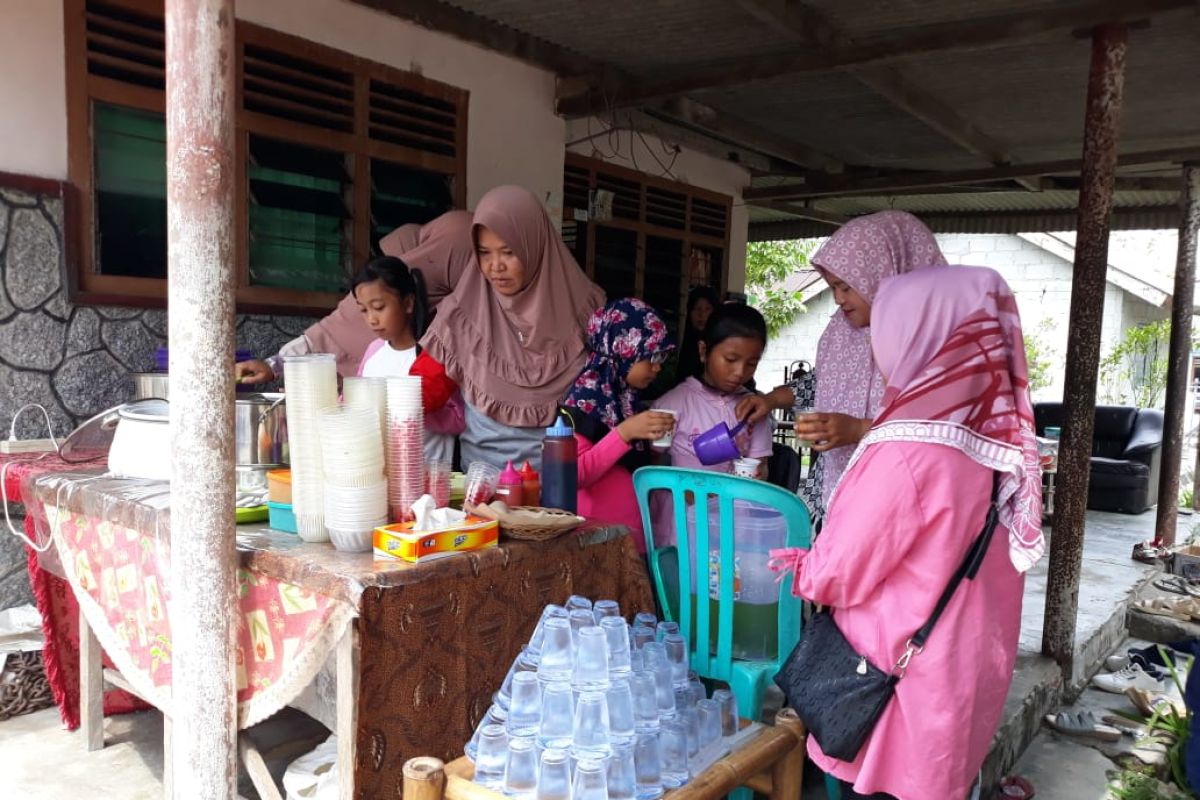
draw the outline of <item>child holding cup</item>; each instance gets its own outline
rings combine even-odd
[[[650,444],[669,447],[676,419],[671,412],[657,409],[636,413],[638,394],[653,382],[674,346],[663,320],[646,304],[638,299],[628,298],[613,301],[591,315],[587,328],[589,358],[563,402],[574,425],[578,452],[577,508],[580,515],[627,525],[640,554],[645,552],[642,522],[632,482],[631,471],[653,460]]]

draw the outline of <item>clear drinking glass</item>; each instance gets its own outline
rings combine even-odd
[[[691,689],[696,702],[707,697],[707,692],[706,688],[695,671],[689,671],[688,676],[688,684]]]
[[[538,731],[541,715],[541,696],[540,683],[536,673],[526,671],[515,674],[512,683],[512,692],[507,723],[507,731],[510,737],[534,736]]]
[[[602,619],[608,617],[621,617],[618,601],[606,599],[596,600],[593,605],[593,609],[595,620],[595,624],[599,625]]]
[[[636,738],[634,750],[636,793],[637,800],[656,800],[663,796],[663,788],[659,736],[658,732],[641,732]]]
[[[606,690],[609,684],[609,669],[607,636],[602,628],[593,625],[578,630],[578,647],[575,657],[572,684],[577,691]]]
[[[631,742],[635,734],[635,723],[632,693],[628,677],[616,677],[611,682],[606,694],[609,716],[609,734],[612,742]]]
[[[608,796],[606,771],[602,761],[593,759],[582,759],[576,764],[572,795],[572,800],[607,800]]]
[[[471,739],[464,748],[465,755],[474,762],[477,756],[478,743],[482,731],[486,726],[494,723],[506,729],[507,719],[507,709],[494,702],[476,728]]]
[[[508,754],[503,785],[503,794],[520,800],[532,800],[536,789],[538,773],[538,761],[533,738],[528,736],[510,737],[508,743]]]
[[[630,653],[630,673],[644,671],[643,655],[640,649],[633,649]]]
[[[674,712],[675,708],[671,666],[666,655],[665,648],[661,642],[650,642],[644,646],[642,651],[646,671],[651,672],[654,676],[656,687],[656,697],[660,715]]]
[[[640,625],[654,629],[659,621],[653,613],[643,611],[636,614],[633,622],[634,626]]]
[[[545,682],[560,680],[570,680],[573,663],[573,651],[570,624],[566,617],[548,617],[544,622],[544,634],[538,668],[538,678]]]
[[[696,704],[699,730],[699,747],[703,748],[719,740],[722,736],[722,709],[719,701],[712,699],[702,699]]]
[[[713,692],[712,699],[720,703],[721,715],[722,735],[727,737],[736,734],[739,728],[739,718],[736,698],[730,690],[721,689]]]
[[[611,752],[611,745],[609,733],[610,726],[606,695],[600,692],[583,692],[576,703],[575,710],[572,741],[572,752],[578,758],[606,758]]]
[[[656,641],[656,633],[654,628],[643,625],[635,624],[631,633],[632,648],[640,651],[646,643]]]
[[[592,601],[585,597],[578,595],[571,595],[566,601],[565,606],[568,610],[581,609],[591,610],[593,606]]]
[[[694,705],[689,705],[680,715],[685,723],[687,728],[688,742],[688,754],[689,758],[694,758],[700,750],[699,733],[699,721],[697,707]]]
[[[589,609],[580,609],[578,608],[569,610],[569,618],[572,640],[573,645],[578,649],[579,637],[579,632],[586,627],[592,627],[596,625],[593,612]]]
[[[657,623],[656,628],[656,637],[660,642],[668,633],[679,633],[679,626],[677,622],[664,620]]]
[[[662,784],[668,788],[677,788],[685,784],[689,778],[687,728],[683,718],[678,718],[663,720],[659,736],[660,742]]]
[[[634,743],[631,741],[619,744],[614,744],[612,756],[608,759],[607,770],[607,782],[608,800],[635,800],[636,794],[636,776],[634,750]]]
[[[529,641],[529,647],[532,652],[539,655],[543,644],[544,634],[544,624],[547,619],[555,616],[567,618],[568,614],[567,610],[562,606],[552,604],[548,604],[544,608],[541,616]]]
[[[570,765],[567,751],[563,749],[552,748],[542,751],[536,791],[536,800],[571,800],[571,782]]]
[[[668,633],[663,637],[662,642],[665,648],[668,660],[671,666],[672,680],[675,687],[686,687],[688,683],[688,657],[686,640],[679,633]]]
[[[574,717],[573,693],[569,684],[563,681],[546,684],[542,691],[542,704],[538,732],[538,741],[543,748],[558,749],[570,748],[573,733]]]
[[[528,670],[524,668],[525,661],[524,660],[528,650],[528,646],[523,646],[520,654],[513,662],[499,690],[496,695],[496,701],[507,709],[510,703],[512,694],[512,682],[515,675],[519,672]]]
[[[659,727],[659,714],[654,675],[650,672],[639,672],[632,675],[630,679],[630,687],[634,716],[635,727],[637,731],[657,731]]]
[[[481,729],[475,761],[475,771],[474,782],[497,790],[502,790],[507,762],[508,738],[503,726],[496,724],[488,724]]]
[[[618,616],[608,616],[600,619],[598,624],[606,635],[608,651],[608,666],[610,673],[617,675],[627,675],[631,672],[630,653],[630,642],[627,624],[624,619]]]

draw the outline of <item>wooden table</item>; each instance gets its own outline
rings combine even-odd
[[[334,550],[329,544],[309,544],[259,525],[239,528],[239,584],[251,594],[238,607],[242,615],[271,614],[268,600],[254,601],[256,591],[287,593],[304,613],[325,617],[301,630],[321,640],[300,642],[298,651],[309,666],[336,650],[337,724],[344,797],[395,797],[401,790],[403,762],[420,752],[449,760],[460,753],[545,605],[573,594],[617,599],[626,615],[654,608],[646,568],[623,527],[591,524],[546,543],[504,542],[501,547],[416,565]],[[99,569],[75,570],[79,544],[104,531],[115,544],[137,537],[136,550],[155,554],[139,567],[138,582],[155,576],[160,587],[169,584],[169,495],[162,485],[157,493],[137,482],[53,475],[38,479],[35,496],[58,522],[56,540],[85,621],[123,672],[104,675],[119,686],[122,682],[160,707],[169,706],[169,676],[160,664],[148,665],[133,633],[120,638],[111,594]],[[103,741],[96,701],[101,682],[96,641],[89,637],[81,655],[88,695],[84,717],[89,742]],[[263,640],[251,644],[259,657],[281,650],[279,638],[270,636],[281,615],[271,616]],[[239,709],[243,723],[252,723],[269,709],[244,699],[239,690]],[[169,619],[143,623],[149,637],[169,636]],[[338,631],[336,617],[344,608],[352,619]],[[108,555],[109,548],[94,546],[89,559]],[[247,655],[247,679],[257,680]],[[270,699],[282,705],[292,699],[279,695]]]

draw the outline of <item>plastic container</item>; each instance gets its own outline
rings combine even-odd
[[[525,497],[523,479],[521,475],[514,467],[510,460],[499,475],[495,495],[497,499],[503,501],[511,508],[526,505],[527,501]]]
[[[532,466],[528,460],[523,465],[519,472],[521,476],[525,499],[527,504],[531,504],[540,502],[540,478],[539,474]]]
[[[769,569],[770,550],[785,547],[787,533],[785,517],[775,509],[737,499],[734,503],[734,551],[733,558],[734,619],[733,657],[743,659],[774,658],[777,649],[778,591],[777,576]],[[712,547],[704,562],[696,563],[695,542],[695,505],[688,508],[686,517],[690,533],[690,555],[697,571],[693,574],[707,575],[710,607],[710,643],[715,653],[721,570],[721,554],[718,547]],[[709,504],[709,533],[711,545],[717,545],[719,532],[717,503],[714,498]]]
[[[291,470],[284,469],[267,472],[268,500],[278,504],[285,504],[290,506],[292,501]]]
[[[545,429],[545,436],[542,443],[541,505],[548,508],[556,508],[575,513],[577,508],[577,447],[572,428],[567,425],[563,417],[559,415],[554,426]]]
[[[274,502],[268,502],[268,524],[272,529],[293,534],[298,532],[297,524],[292,505]]]
[[[720,423],[696,437],[693,444],[693,448],[697,457],[703,465],[710,466],[740,458],[741,454],[736,443],[736,437],[747,423],[744,419],[731,430],[725,422]]]

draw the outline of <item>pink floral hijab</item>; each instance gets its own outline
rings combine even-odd
[[[873,304],[881,282],[887,278],[927,266],[941,266],[947,263],[930,230],[915,216],[903,211],[885,211],[853,219],[841,227],[813,256],[811,263],[845,282],[867,301]],[[859,418],[873,418],[879,410],[884,392],[884,381],[872,357],[870,329],[853,327],[839,308],[835,311],[819,341],[815,365],[816,387],[815,410],[845,414]],[[852,447],[842,447],[823,453],[821,457],[823,474],[822,497],[826,506],[852,454]]]
[[[848,471],[869,447],[885,442],[927,442],[955,448],[979,464],[1002,473],[998,500],[1001,521],[1009,530],[1009,557],[1018,571],[1025,572],[1043,555],[1045,545],[1041,525],[1041,480],[1023,339],[1016,301],[1002,277],[992,269],[968,267],[923,270],[883,281],[872,311],[875,361],[887,380],[882,409],[847,465]]]

